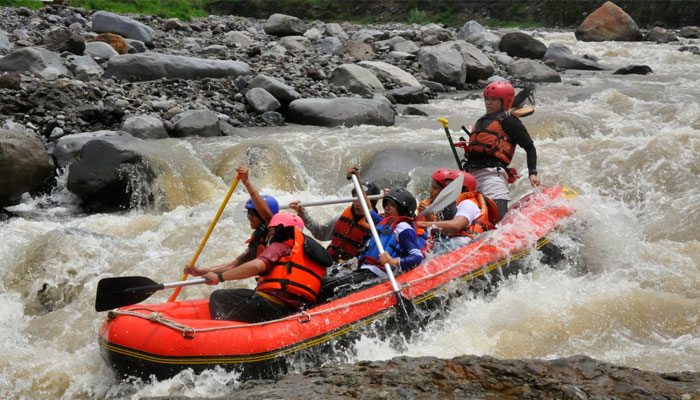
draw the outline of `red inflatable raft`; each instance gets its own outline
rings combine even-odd
[[[100,331],[99,344],[103,358],[121,376],[168,377],[190,367],[197,372],[217,366],[242,371],[246,377],[268,377],[285,370],[287,365],[314,362],[332,357],[326,350],[341,343],[349,343],[363,333],[371,323],[392,321],[396,300],[389,282],[384,282],[283,319],[255,324],[210,319],[207,299],[170,302],[163,304],[139,304],[110,311]],[[497,230],[462,248],[431,258],[413,270],[402,274],[396,278],[402,294],[420,309],[426,308],[443,292],[447,292],[447,283],[454,282],[468,288],[478,281],[491,283],[520,269],[517,261],[533,249],[547,244],[546,235],[559,226],[562,220],[574,211],[566,199],[568,191],[556,186],[525,197],[513,206]]]

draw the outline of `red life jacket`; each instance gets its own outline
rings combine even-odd
[[[506,113],[500,113],[484,128],[478,132],[473,132],[469,134],[468,153],[476,153],[485,154],[493,157],[507,165],[511,162],[513,156],[515,151],[515,146],[510,139],[501,126],[501,122],[511,114]]]
[[[357,255],[367,241],[371,234],[371,230],[367,221],[363,216],[358,218],[354,212],[353,206],[349,206],[342,214],[334,227],[333,233],[330,244],[327,249],[329,255],[334,261],[347,260]]]
[[[256,291],[279,290],[301,297],[311,303],[315,303],[321,287],[321,283],[326,274],[326,267],[331,264],[329,259],[327,265],[323,265],[305,251],[305,235],[295,228],[293,241],[287,241],[292,247],[289,255],[282,257],[272,265],[268,273],[259,278]],[[321,246],[316,243],[325,257],[327,259],[325,252]]]
[[[479,192],[467,192],[459,194],[455,204],[458,204],[465,200],[469,200],[475,203],[480,208],[480,214],[468,227],[458,232],[448,235],[452,237],[463,236],[473,237],[488,230],[494,229],[499,215],[498,208],[496,204],[493,200],[486,198]]]

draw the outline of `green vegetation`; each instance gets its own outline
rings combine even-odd
[[[24,7],[32,9],[39,9],[44,6],[43,2],[39,0],[0,0],[0,7]]]
[[[156,15],[165,18],[178,18],[182,20],[190,20],[195,17],[201,17],[207,15],[204,9],[207,0],[129,0],[125,1],[111,0],[69,0],[68,2],[71,6],[84,8],[88,10],[103,10],[123,14],[137,14]]]

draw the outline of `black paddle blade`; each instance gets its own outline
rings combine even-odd
[[[124,306],[138,303],[148,298],[157,291],[164,289],[164,286],[146,277],[134,276],[122,277],[104,278],[99,281],[97,291],[95,303],[95,311],[105,311]]]
[[[533,106],[535,105],[535,96],[534,98],[535,90],[535,86],[531,84],[527,84],[515,97],[512,106],[513,109],[523,107],[527,103]]]
[[[397,293],[396,315],[399,326],[399,330],[407,341],[409,340],[414,331],[421,329],[420,318],[417,314],[415,306],[412,302],[401,295]]]

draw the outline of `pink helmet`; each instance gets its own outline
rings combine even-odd
[[[494,97],[502,99],[502,107],[503,111],[507,111],[511,108],[515,95],[515,91],[513,87],[509,82],[501,81],[491,82],[484,90],[483,95],[485,97]]]
[[[446,185],[446,180],[451,179],[450,174],[450,170],[446,168],[441,168],[436,170],[432,173],[431,178],[440,184],[440,186],[444,188]]]
[[[305,226],[302,220],[299,216],[292,214],[288,212],[279,212],[273,216],[268,225],[272,227],[280,225],[287,227],[293,226],[303,232]]]
[[[473,175],[461,170],[451,170],[449,179],[453,180],[457,178],[459,175],[463,175],[463,179],[462,188],[463,191],[476,191],[477,184],[477,180]]]

